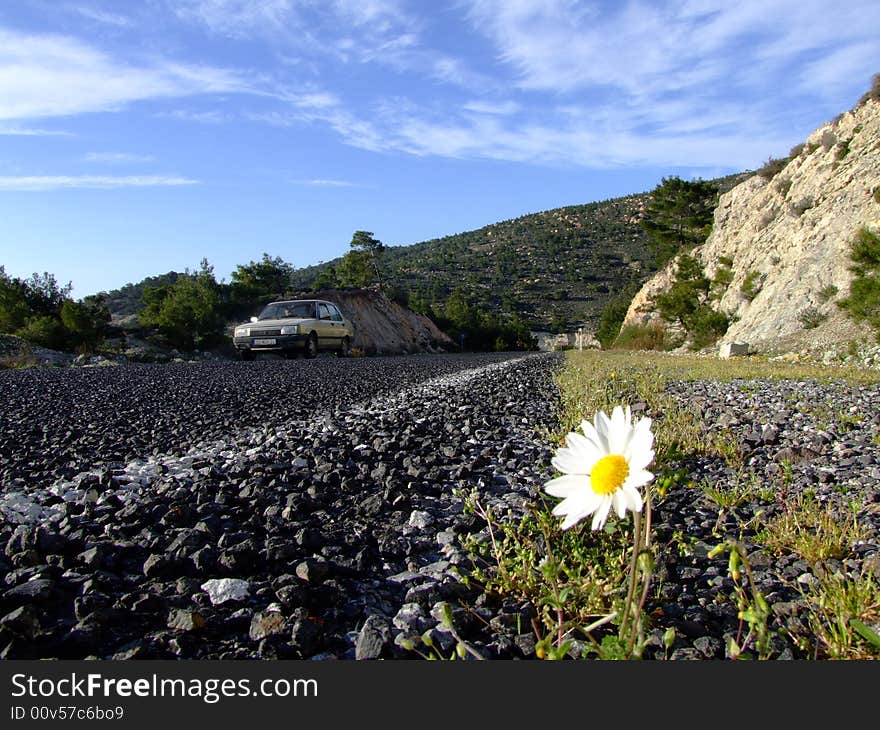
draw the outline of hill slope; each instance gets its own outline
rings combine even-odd
[[[558,208],[488,225],[482,228],[406,246],[388,247],[381,260],[387,285],[437,308],[459,286],[485,309],[498,313],[519,314],[535,329],[549,328],[560,331],[582,325],[594,327],[607,300],[620,291],[642,282],[653,273],[653,254],[640,224],[649,193],[641,193],[599,202]],[[294,288],[308,289],[323,269],[340,264],[340,259],[294,271]],[[744,176],[734,175],[713,181],[723,191],[729,189]]]

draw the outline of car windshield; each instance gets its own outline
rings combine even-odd
[[[260,320],[277,319],[298,318],[314,318],[314,302],[293,302],[291,303],[274,303],[267,306],[261,313],[258,318]]]

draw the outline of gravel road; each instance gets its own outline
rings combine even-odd
[[[456,532],[474,527],[454,489],[478,487],[517,505],[534,492],[538,469],[546,469],[550,454],[536,431],[555,422],[552,371],[560,361],[556,355],[491,355],[273,361],[1,372],[0,509],[6,523],[0,530],[5,591],[0,596],[0,648],[6,657],[268,657],[355,656],[355,638],[372,615],[357,656],[388,655],[395,635],[431,622],[430,615],[413,607],[460,595],[462,587],[449,570],[464,558],[454,546]],[[228,578],[241,600],[223,600],[201,589],[204,582]]]
[[[497,513],[521,513],[552,473],[546,429],[555,429],[557,396],[552,377],[562,357],[544,353],[207,363],[0,372],[0,658],[415,658],[400,641],[429,630],[446,655],[456,642],[439,624],[444,604],[451,606],[457,631],[475,651],[488,658],[534,658],[535,638],[528,630],[533,608],[511,600],[499,601],[461,583],[471,564],[459,541],[466,534],[487,538],[484,522],[464,511],[460,493],[476,489]],[[770,605],[771,659],[805,657],[790,635],[805,622],[801,592],[830,571],[854,577],[870,566],[880,575],[880,421],[878,388],[813,382],[671,382],[667,391],[699,413],[707,428],[732,434],[744,456],[740,474],[716,457],[672,464],[685,475],[655,507],[655,534],[660,547],[646,659],[718,659],[741,629],[725,559],[707,557],[724,536],[743,540],[750,551],[756,582]],[[769,557],[757,544],[758,513],[771,518],[805,490],[844,513],[854,506],[863,535],[844,556],[810,565],[791,552]],[[745,474],[763,488],[732,507],[718,505],[699,484],[725,489],[742,488]],[[674,628],[676,641],[667,649],[661,637]]]

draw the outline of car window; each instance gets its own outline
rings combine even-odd
[[[304,302],[289,306],[289,313],[285,316],[293,318],[314,318],[314,304],[310,302]]]
[[[331,320],[331,314],[326,304],[320,303],[318,306],[318,318],[322,320]]]
[[[333,305],[327,304],[332,320],[339,322],[343,321],[343,317],[337,308]]]

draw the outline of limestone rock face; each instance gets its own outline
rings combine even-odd
[[[713,229],[706,242],[692,252],[711,279],[727,259],[732,259],[730,283],[714,305],[734,319],[724,339],[746,341],[759,350],[826,345],[850,341],[869,334],[866,329],[855,325],[835,303],[848,294],[851,280],[849,246],[860,226],[880,231],[880,101],[868,100],[812,133],[798,154],[770,180],[755,175],[721,196],[715,215]],[[631,303],[624,324],[648,324],[660,318],[651,301],[674,281],[673,262],[647,282]],[[742,290],[747,280],[752,284],[749,297]]]

